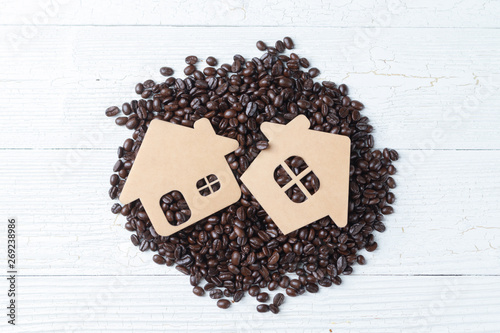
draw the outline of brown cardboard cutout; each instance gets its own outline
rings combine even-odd
[[[299,115],[288,124],[284,125],[267,122],[261,125],[261,129],[269,141],[269,147],[261,152],[241,177],[242,181],[284,234],[289,233],[326,216],[330,216],[337,226],[343,227],[347,224],[350,151],[350,139],[344,136],[317,131],[309,130],[310,122],[304,115]],[[287,189],[296,184],[305,195],[307,191],[300,180],[312,170],[319,179],[320,186],[317,192],[311,195],[307,195],[307,199],[299,204],[294,202],[284,193]],[[300,156],[309,167],[296,176],[285,162],[290,156]],[[274,180],[274,170],[281,165],[292,179],[286,186],[282,187]]]
[[[140,199],[157,233],[163,236],[168,236],[197,222],[238,201],[241,195],[240,187],[235,178],[224,156],[237,149],[239,145],[236,140],[216,135],[208,119],[203,118],[195,122],[194,129],[155,119],[151,122],[119,199],[124,204]],[[191,211],[191,217],[184,223],[178,226],[171,225],[167,220],[160,204],[161,197],[174,190],[181,191]],[[196,183],[204,178],[206,182],[209,175],[215,175],[220,186],[218,190],[210,190],[208,195],[203,196]]]

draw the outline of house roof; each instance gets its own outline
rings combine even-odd
[[[155,119],[151,123],[149,127],[120,197],[120,201],[126,203],[138,199],[144,191],[150,191],[151,182],[168,183],[175,185],[184,181],[191,182],[193,178],[197,180],[217,171],[218,166],[227,166],[224,156],[237,149],[239,145],[236,140],[216,135],[209,120],[203,118],[195,122],[194,128],[186,127]]]

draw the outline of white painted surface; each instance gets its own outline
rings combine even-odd
[[[19,220],[18,328],[8,327],[2,313],[1,332],[133,331],[142,332],[157,331],[402,332],[498,332],[500,328],[500,208],[500,149],[500,58],[499,1],[428,1],[411,3],[376,1],[351,2],[309,1],[296,2],[227,0],[210,2],[188,1],[147,1],[118,4],[111,1],[53,2],[51,8],[39,1],[0,1],[0,167],[0,219],[15,215]],[[348,83],[353,97],[362,101],[374,127],[376,145],[400,150],[396,212],[386,219],[387,232],[375,235],[380,248],[366,255],[369,264],[355,267],[353,276],[345,276],[343,285],[288,301],[279,316],[255,313],[256,302],[248,298],[226,311],[217,309],[212,299],[194,297],[187,278],[170,268],[153,264],[150,253],[141,253],[129,242],[130,233],[123,229],[124,220],[109,213],[112,202],[107,198],[108,178],[115,159],[115,150],[129,134],[104,116],[104,108],[135,98],[134,83],[150,78],[161,80],[158,69],[168,64],[181,74],[185,55],[214,56],[227,63],[236,52],[248,57],[261,54],[253,47],[258,38],[270,42],[289,34],[294,38],[298,52],[323,72],[319,79]],[[1,224],[0,257],[5,264],[5,223]],[[5,303],[6,282],[2,277],[0,305]],[[13,44],[12,36],[22,36]]]

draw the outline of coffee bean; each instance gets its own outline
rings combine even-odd
[[[269,306],[265,304],[259,304],[256,308],[258,312],[263,313],[268,312],[269,310]]]
[[[279,311],[279,307],[273,304],[270,304],[269,306],[269,310],[274,314],[278,314],[280,310]]]
[[[162,256],[158,255],[154,255],[153,257],[153,261],[158,264],[161,265],[165,264],[166,261],[165,260]]]
[[[283,42],[279,40],[277,42],[276,40],[275,46],[276,50],[280,53],[283,53],[285,50],[285,46]]]
[[[205,290],[201,287],[197,286],[193,288],[193,293],[198,296],[203,296],[205,294]]]
[[[233,297],[234,302],[238,302],[242,299],[244,295],[243,291],[239,290],[237,291],[236,291]]]
[[[210,66],[215,66],[217,65],[217,61],[215,57],[210,56],[208,58],[207,56],[206,63]]]
[[[262,41],[258,41],[256,44],[257,48],[261,51],[265,51],[267,49],[267,45]]]
[[[188,65],[184,70],[184,74],[188,76],[193,74],[196,70],[196,67],[193,65]]]
[[[186,64],[193,65],[197,63],[198,62],[198,58],[196,56],[192,55],[191,56],[187,56],[185,59]]]
[[[261,302],[263,303],[268,301],[269,299],[269,294],[265,292],[261,292],[263,293],[259,293],[256,297],[257,301]]]
[[[250,296],[254,297],[258,295],[260,292],[260,288],[257,286],[252,286],[249,290],[248,292]]]
[[[113,214],[117,214],[121,212],[122,206],[120,204],[116,203],[112,206],[111,210]]]
[[[275,295],[273,299],[273,304],[277,306],[281,306],[284,302],[285,297],[284,294],[280,293],[279,293]]]
[[[117,115],[120,111],[120,110],[117,106],[114,106],[107,108],[105,114],[107,115],[105,116],[111,117]]]
[[[128,121],[128,117],[118,117],[115,119],[115,123],[119,126],[122,126],[126,124]]]
[[[210,298],[214,299],[218,299],[223,297],[223,291],[219,289],[214,289],[212,290],[211,290],[209,294]]]
[[[134,129],[138,126],[139,122],[137,119],[138,118],[129,118],[125,125],[129,129]]]
[[[294,44],[291,38],[289,37],[285,37],[283,40],[284,45],[288,50],[289,48],[289,50],[294,48]]]
[[[310,293],[317,293],[319,291],[319,287],[316,284],[312,283],[311,284],[307,284],[306,286],[306,290]]]
[[[161,68],[160,69],[160,74],[164,76],[170,76],[174,74],[174,70],[172,68],[168,67],[163,67]]]
[[[217,306],[222,309],[228,309],[230,307],[231,303],[229,300],[225,299],[221,299],[217,301]]]

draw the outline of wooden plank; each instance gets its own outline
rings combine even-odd
[[[118,105],[137,97],[134,92],[135,83],[146,79],[163,80],[158,71],[161,66],[170,65],[181,75],[186,54],[198,54],[202,59],[210,54],[219,58],[220,63],[232,61],[232,54],[239,53],[249,57],[261,55],[255,48],[255,41],[262,38],[272,41],[289,34],[295,38],[298,53],[309,58],[311,63],[323,70],[318,80],[333,80],[339,84],[343,82],[350,86],[352,98],[361,100],[366,106],[364,113],[371,119],[375,129],[376,144],[399,149],[498,149],[500,141],[500,115],[495,107],[500,103],[500,56],[497,51],[500,44],[500,30],[485,30],[478,34],[476,30],[428,29],[382,29],[378,36],[360,44],[351,44],[357,35],[354,29],[277,28],[270,31],[263,27],[247,28],[101,27],[40,27],[40,34],[16,50],[11,48],[0,56],[0,69],[2,73],[0,103],[3,107],[0,117],[1,148],[114,148],[122,142],[130,131],[115,127],[113,119],[105,119],[104,110],[111,105]],[[213,35],[224,36],[224,43],[212,43]],[[6,27],[0,27],[0,31],[6,32]]]
[[[31,275],[58,275],[71,274],[92,275],[115,274],[179,274],[175,269],[157,265],[151,262],[152,252],[141,253],[129,242],[130,233],[122,228],[126,220],[109,213],[112,202],[107,195],[109,175],[116,158],[114,151],[100,150],[0,150],[1,169],[0,180],[0,215],[4,219],[13,215],[18,217],[19,266],[21,273]],[[499,172],[500,151],[405,151],[400,151],[401,161],[395,165],[400,171],[395,178],[399,185],[396,189],[395,214],[386,218],[387,232],[375,235],[380,247],[374,253],[364,253],[369,265],[354,267],[354,274],[475,274],[500,275],[500,233],[497,204],[500,193]],[[5,254],[6,248],[0,246],[0,257]]]
[[[495,332],[500,324],[500,318],[496,315],[500,310],[500,277],[469,276],[465,277],[409,277],[351,276],[345,279],[342,285],[320,290],[318,294],[305,294],[296,299],[287,297],[278,315],[256,313],[255,308],[258,302],[247,296],[227,310],[218,309],[214,301],[206,295],[200,298],[194,295],[186,277],[161,276],[148,277],[128,276],[111,277],[107,276],[100,277],[58,276],[28,277],[20,276],[18,283],[19,297],[18,326],[25,332],[98,332],[151,331],[184,332],[331,332],[440,332],[448,330],[454,332]],[[0,328],[7,324],[2,321]]]
[[[1,24],[44,25],[50,24],[63,25],[136,25],[211,26],[215,25],[230,26],[267,26],[271,27],[294,26],[376,27],[380,26],[399,27],[498,27],[497,15],[500,7],[497,1],[479,1],[470,0],[460,1],[444,0],[439,2],[431,1],[412,3],[389,0],[380,1],[374,0],[355,2],[344,0],[334,2],[317,0],[288,2],[257,0],[250,1],[240,0],[220,0],[207,2],[202,0],[190,1],[173,0],[167,1],[149,1],[122,3],[118,5],[110,0],[91,0],[83,2],[73,2],[65,0],[56,0],[48,2],[39,2],[32,0],[27,2],[8,2],[2,8],[0,19]]]

